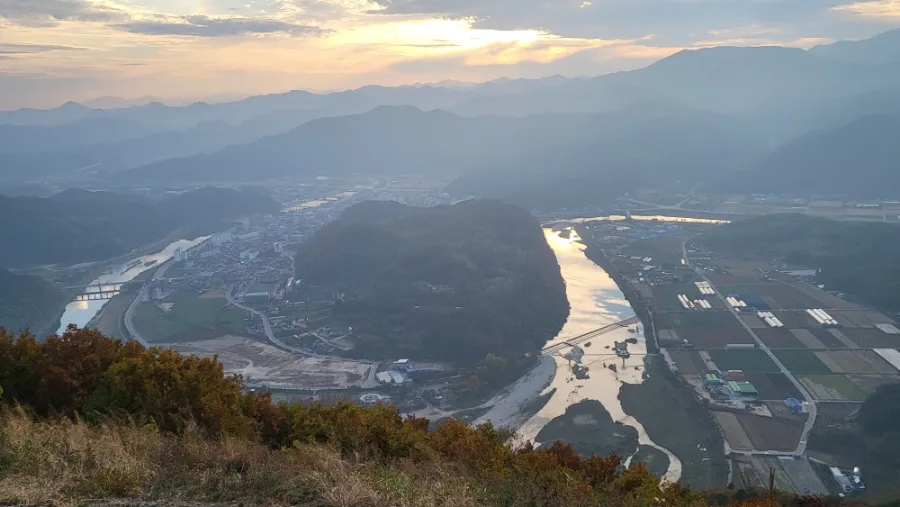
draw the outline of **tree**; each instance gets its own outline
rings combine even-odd
[[[217,358],[204,358],[183,355],[171,350],[151,348],[135,356],[126,358],[110,366],[103,376],[96,391],[91,395],[85,408],[89,414],[119,415],[154,421],[162,431],[181,434],[193,421],[211,436],[248,433],[252,430],[250,422],[243,414],[241,408],[242,378],[233,376],[225,376],[222,365]]]
[[[900,418],[900,383],[881,385],[872,395],[867,398],[860,408],[859,421],[866,433],[872,436],[881,436],[897,430],[897,422]]]

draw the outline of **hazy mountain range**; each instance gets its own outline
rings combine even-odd
[[[566,180],[598,184],[625,170],[630,177],[614,176],[622,184],[644,177],[695,182],[715,179],[725,187],[730,174],[743,181],[781,159],[779,153],[794,152],[795,184],[813,176],[819,167],[813,157],[797,162],[815,143],[806,136],[836,128],[834,136],[850,135],[842,128],[870,115],[900,116],[900,29],[862,41],[836,43],[807,50],[777,47],[722,47],[680,52],[642,69],[590,78],[503,79],[480,84],[452,82],[398,87],[371,86],[339,93],[317,94],[301,91],[252,97],[234,102],[173,107],[156,102],[134,107],[98,109],[72,103],[47,111],[26,109],[0,113],[0,182],[9,185],[53,179],[73,186],[85,181],[115,185],[244,180],[295,175],[428,173],[463,176],[451,189],[477,195],[527,194]],[[854,167],[854,193],[880,189],[879,171],[897,161],[890,150],[880,150]],[[839,184],[842,171],[833,168],[830,183]],[[858,144],[848,143],[848,150],[863,149]]]
[[[24,267],[47,264],[72,264],[111,258],[128,252],[137,247],[157,241],[179,230],[182,237],[193,237],[227,228],[235,219],[247,215],[278,212],[278,204],[262,194],[249,190],[238,191],[226,188],[202,188],[158,201],[134,194],[67,190],[47,198],[29,197],[0,197],[0,216],[15,218],[0,222],[0,237],[12,239],[0,244],[0,267]]]

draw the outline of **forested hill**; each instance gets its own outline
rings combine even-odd
[[[346,296],[346,301],[336,307],[335,314],[363,333],[376,337],[358,345],[354,352],[368,357],[395,355],[469,362],[481,360],[489,353],[508,356],[536,350],[559,331],[567,317],[569,307],[559,266],[543,235],[539,223],[523,209],[494,200],[480,200],[432,208],[414,208],[391,202],[363,202],[347,210],[339,219],[322,228],[298,253],[296,272],[307,284],[338,287]]]
[[[16,218],[0,222],[0,238],[15,238],[0,244],[0,266],[17,267],[47,264],[72,264],[103,259],[126,253],[137,247],[160,240],[178,230],[189,236],[213,232],[226,227],[235,219],[245,215],[276,212],[279,206],[266,196],[250,190],[241,191],[224,188],[203,188],[158,201],[135,195],[69,190],[48,198],[28,197],[0,197],[0,216]]]
[[[55,313],[67,302],[65,294],[48,282],[36,276],[16,275],[0,267],[0,327],[16,331],[28,329],[37,334],[48,330],[51,324],[60,317]]]
[[[761,158],[745,170],[723,176],[716,184],[719,190],[734,192],[787,193],[793,195],[844,195],[864,198],[881,196],[896,197],[900,183],[900,175],[896,169],[900,161],[900,146],[896,141],[900,136],[900,116],[872,115],[836,128],[812,132],[782,146]]]
[[[748,252],[775,256],[792,264],[803,265],[822,269],[817,279],[828,289],[850,293],[879,308],[900,313],[900,293],[895,282],[900,279],[900,266],[897,255],[900,244],[900,227],[894,224],[878,223],[843,222],[800,215],[770,215],[739,221],[719,229],[702,239],[706,244],[720,251]]]

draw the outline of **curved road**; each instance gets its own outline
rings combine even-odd
[[[372,365],[375,364],[371,361],[359,360],[346,358],[337,356],[331,356],[316,354],[300,348],[288,345],[279,339],[275,337],[270,323],[266,315],[261,312],[236,301],[233,296],[233,287],[226,291],[225,295],[228,302],[235,307],[248,312],[262,320],[266,336],[271,343],[285,350],[312,357],[323,359],[328,359]],[[367,385],[371,384],[378,385],[374,377],[374,367],[363,384]]]
[[[225,294],[227,301],[232,305],[240,309],[248,312],[262,320],[265,333],[269,341],[280,348],[305,355],[318,358],[322,356],[294,347],[288,345],[274,336],[271,325],[266,315],[252,308],[237,302],[233,296],[233,286]]]
[[[757,335],[751,327],[743,320],[735,309],[729,305],[719,290],[708,278],[701,269],[692,266],[688,257],[686,245],[689,238],[682,243],[682,251],[685,264],[689,267],[709,284],[715,294],[746,331],[752,336],[759,346],[779,368],[804,397],[809,413],[797,447],[793,454],[800,455],[805,453],[808,442],[808,436],[814,425],[817,417],[817,407],[813,398],[806,389],[781,362],[771,350]],[[753,451],[749,453],[737,453],[744,454],[767,454],[778,455],[778,453]]]

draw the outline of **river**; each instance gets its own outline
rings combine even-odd
[[[156,253],[135,258],[110,267],[107,272],[92,281],[90,285],[111,284],[126,282],[131,280],[147,269],[157,269],[159,265],[173,257],[176,249],[180,248],[186,250],[204,241],[207,237],[202,237],[192,240],[180,240],[170,244],[160,251]],[[69,324],[75,324],[80,327],[85,327],[99,311],[107,301],[99,300],[97,301],[73,301],[66,306],[65,311],[61,318],[58,334],[63,333]],[[156,261],[152,266],[145,266],[144,263]]]
[[[533,441],[542,428],[553,419],[562,415],[569,406],[585,400],[596,400],[601,402],[614,420],[635,428],[638,433],[639,443],[655,448],[667,455],[670,464],[664,479],[676,483],[681,475],[682,466],[680,460],[672,453],[651,440],[641,424],[623,411],[618,396],[622,383],[638,384],[642,382],[643,360],[647,350],[640,323],[608,333],[591,340],[589,347],[584,346],[583,364],[589,368],[590,379],[573,380],[568,360],[559,355],[553,357],[556,363],[556,373],[546,391],[557,389],[544,407],[521,426],[518,433],[519,438]],[[544,232],[547,242],[556,254],[566,286],[566,292],[571,308],[569,317],[561,331],[548,345],[553,345],[602,327],[635,316],[634,310],[606,271],[587,258],[577,233],[572,228],[568,239],[545,227]],[[612,353],[613,341],[623,341],[629,338],[636,338],[638,343],[629,345],[630,358],[623,360]],[[613,372],[604,366],[615,362],[618,372]]]

